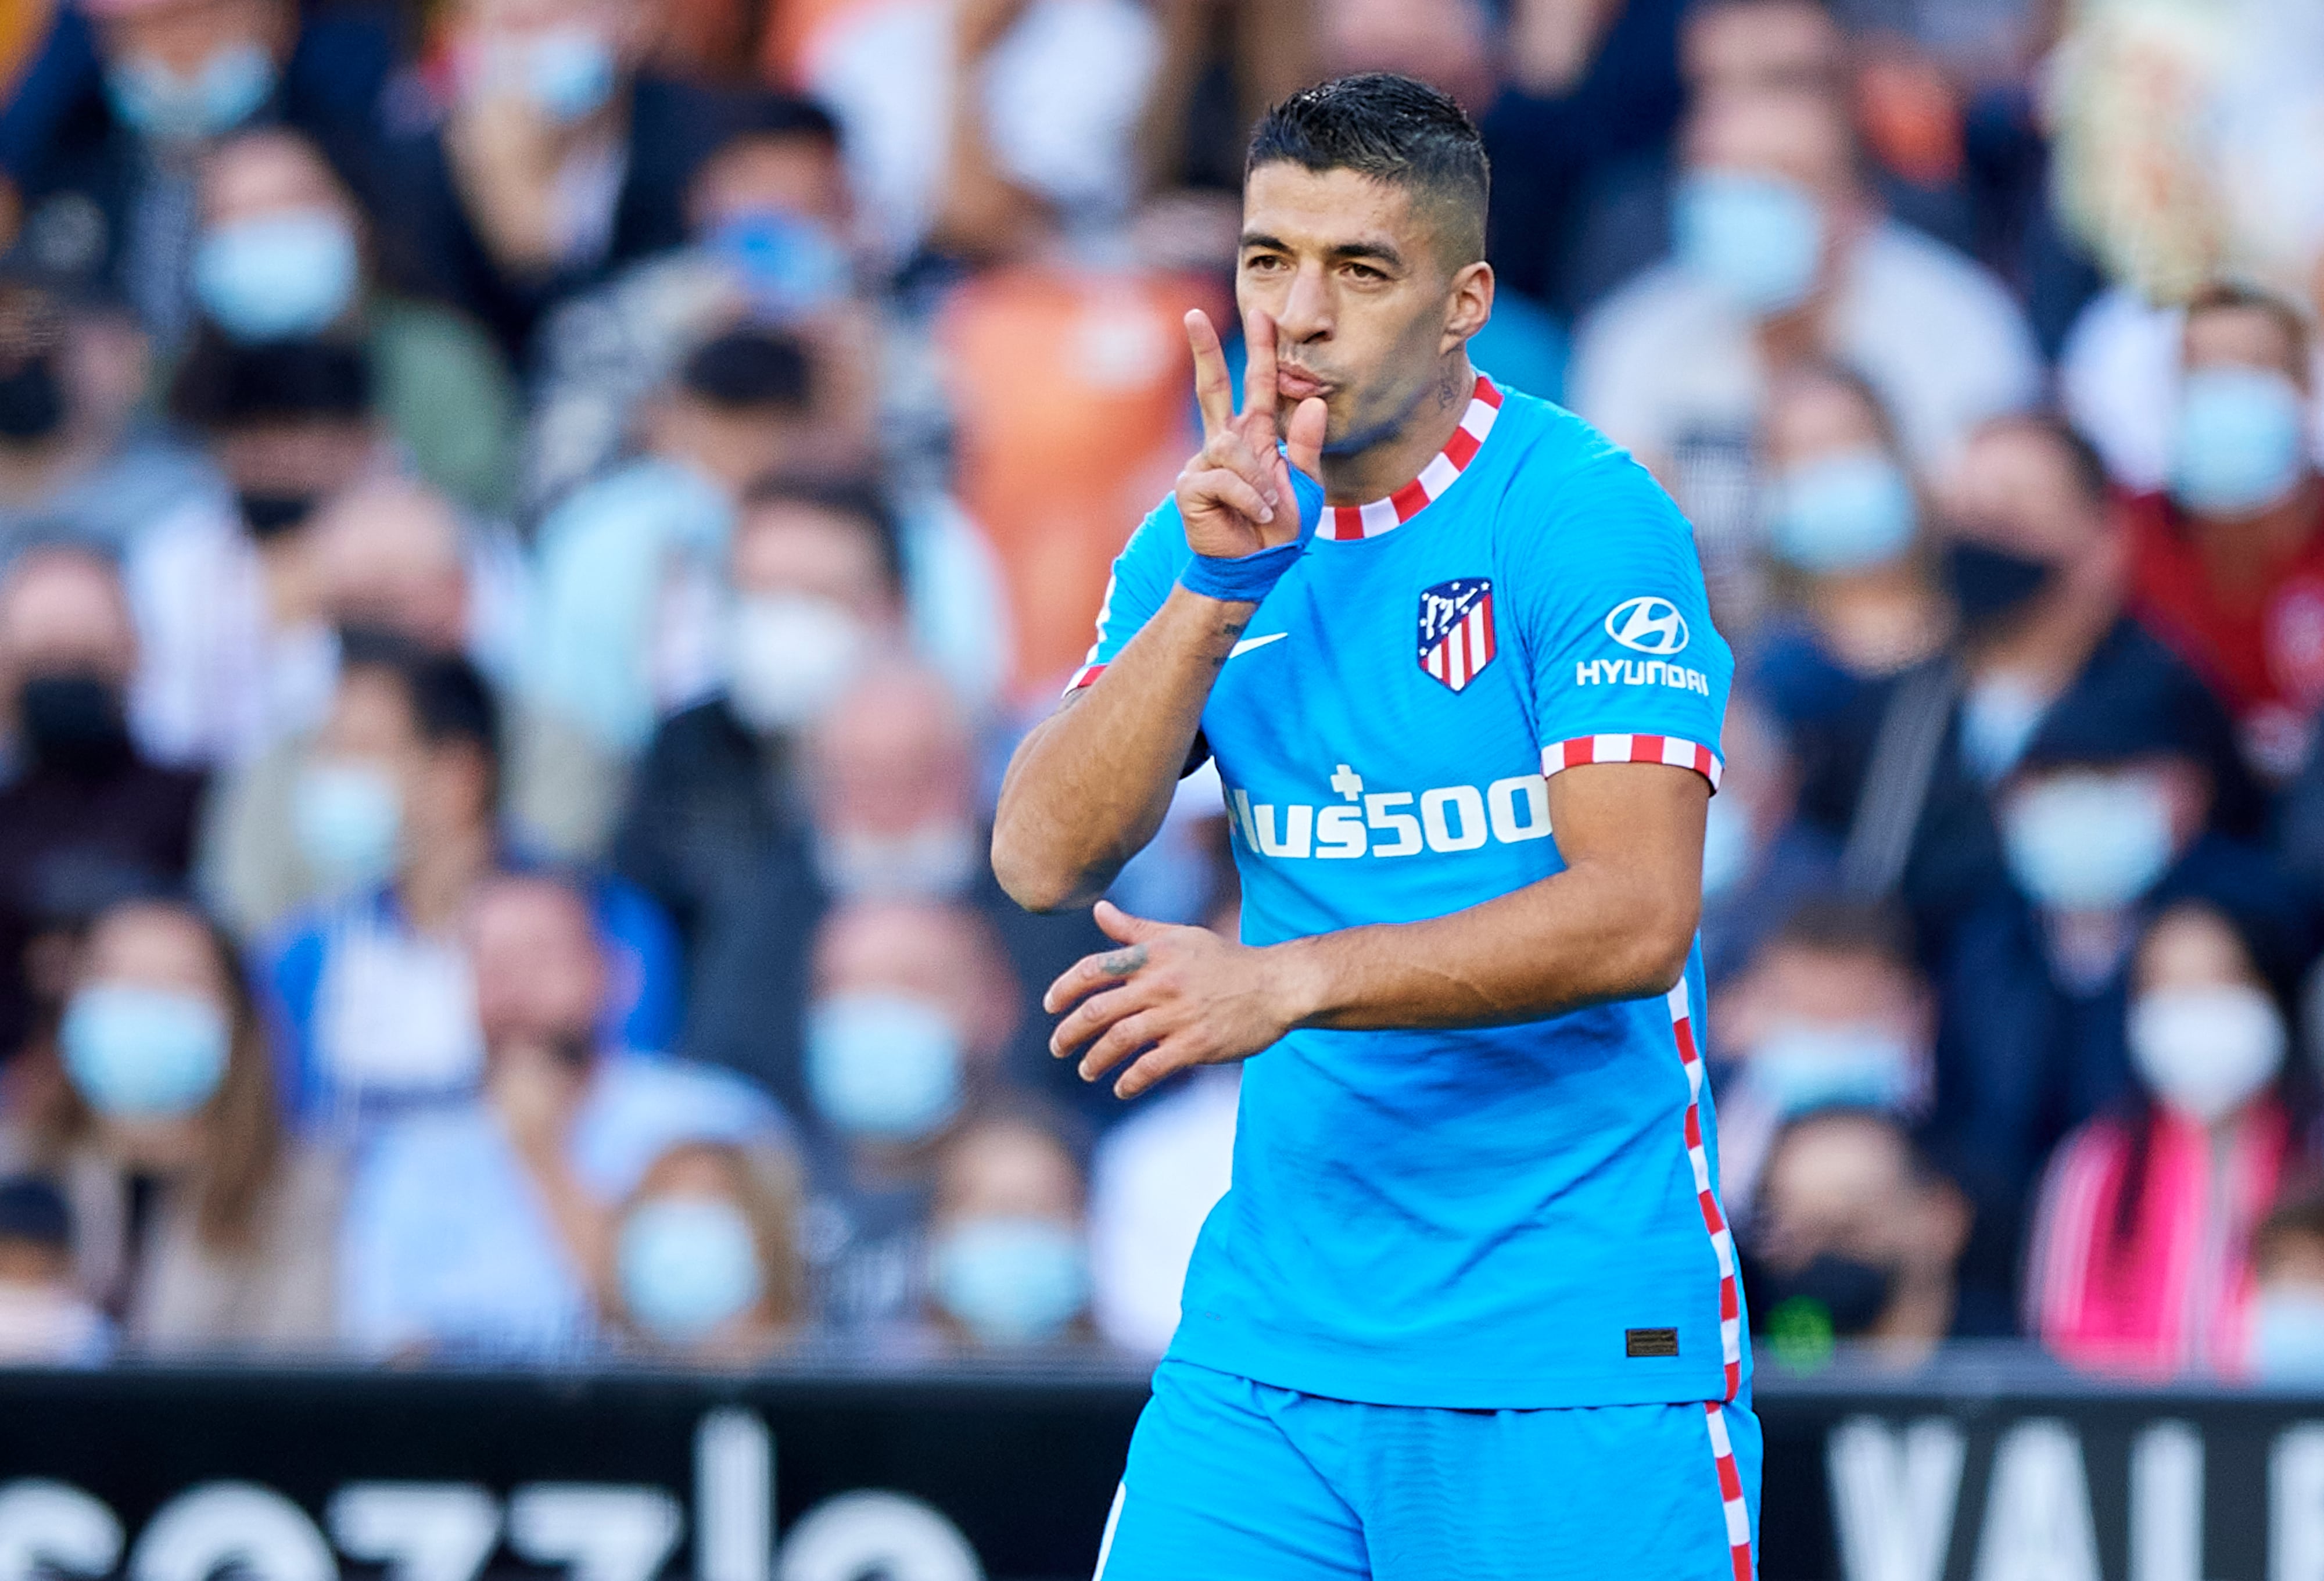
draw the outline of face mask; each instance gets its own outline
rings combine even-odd
[[[982,1344],[998,1346],[1038,1344],[1054,1338],[1080,1310],[1087,1299],[1089,1280],[1084,1251],[1078,1238],[1065,1227],[1046,1219],[997,1216],[964,1221],[943,1235],[932,1253],[932,1290],[937,1303]]]
[[[984,850],[974,830],[965,824],[941,820],[898,837],[844,830],[817,837],[812,849],[817,876],[831,893],[845,900],[945,899],[956,897],[967,890],[978,872]]]
[[[1989,786],[2005,777],[2015,764],[2048,712],[2049,701],[2039,690],[2014,678],[2005,675],[1973,684],[1962,696],[1960,722],[1962,754],[1981,781]]]
[[[1980,542],[1956,541],[1946,546],[1943,567],[1950,591],[1964,623],[1973,628],[1987,627],[2017,613],[2047,587],[2053,574],[2054,567]]]
[[[852,269],[847,253],[821,224],[800,216],[772,210],[739,214],[724,221],[713,235],[709,246],[740,274],[760,311],[777,321],[809,315],[845,297],[852,282]]]
[[[617,80],[617,64],[610,43],[592,31],[569,27],[538,34],[519,47],[515,79],[527,97],[551,120],[567,125],[595,114],[613,98]]]
[[[29,445],[49,438],[62,425],[66,415],[63,393],[51,357],[42,356],[26,359],[13,372],[0,378],[0,440]]]
[[[1780,1021],[1750,1051],[1745,1067],[1750,1085],[1785,1118],[1831,1106],[1864,1107],[1893,1112],[1904,1107],[1914,1089],[1914,1051],[1906,1039],[1877,1024],[1837,1024],[1803,1021]]]
[[[163,62],[147,56],[121,62],[108,71],[106,88],[114,110],[122,122],[143,137],[180,141],[216,136],[246,121],[272,94],[279,72],[272,55],[254,42],[245,41],[217,49],[189,79],[180,76]]]
[[[378,766],[356,762],[319,760],[307,764],[300,771],[293,790],[293,835],[302,858],[327,887],[337,892],[365,889],[385,881],[394,871],[401,831],[401,791],[392,774]]]
[[[868,653],[872,635],[862,621],[834,601],[791,593],[744,596],[734,606],[728,634],[729,698],[736,716],[754,730],[770,735],[792,730],[812,719],[843,692]]]
[[[2199,987],[2159,988],[2142,994],[2131,1007],[2126,1030],[2133,1064],[2156,1097],[2166,1106],[2209,1126],[2225,1119],[2262,1090],[2281,1070],[2288,1041],[2282,1015],[2265,993],[2246,984]]]
[[[1769,317],[1799,306],[1812,294],[1820,271],[1825,225],[1820,204],[1804,186],[1780,177],[1726,171],[1703,171],[1685,177],[1675,196],[1673,217],[1676,255],[1682,265],[1753,317]]]
[[[354,231],[340,217],[327,210],[309,208],[238,221],[210,229],[197,244],[191,282],[201,308],[231,337],[241,342],[264,342],[315,336],[340,319],[355,299],[360,271]]]
[[[230,1033],[224,1018],[210,1002],[185,993],[124,984],[98,984],[78,990],[69,1003],[60,1030],[60,1043],[68,1076],[81,1096],[101,1114],[122,1119],[180,1117],[199,1109],[217,1092],[226,1069]]]
[[[2231,517],[2253,513],[2283,498],[2297,484],[2306,464],[2305,411],[2298,386],[2278,371],[2228,365],[2193,369],[2184,376],[2170,471],[2171,493],[2185,508],[2197,513]]]
[[[617,1252],[618,1276],[627,1309],[650,1334],[667,1344],[684,1345],[699,1340],[756,1304],[763,1290],[756,1244],[748,1221],[734,1205],[724,1200],[692,1197],[669,1197],[641,1202],[621,1226]]]
[[[72,772],[115,768],[130,756],[131,747],[121,699],[115,689],[96,676],[77,674],[36,675],[26,681],[19,696],[19,712],[26,741],[35,762]]]
[[[1825,1338],[1858,1336],[1869,1331],[1890,1305],[1896,1271],[1828,1252],[1820,1253],[1796,1270],[1784,1271],[1757,1261],[1747,1271],[1746,1285],[1757,1329],[1778,1333],[1807,1328]]]
[[[809,1094],[822,1116],[842,1132],[887,1141],[914,1141],[934,1133],[957,1110],[961,1096],[963,1054],[959,1034],[941,1011],[923,1001],[892,991],[873,990],[835,994],[812,1008],[808,1019],[805,1068]]]
[[[302,525],[313,513],[318,502],[313,495],[247,491],[237,495],[244,522],[254,541],[264,542],[281,539]]]
[[[2254,1373],[2262,1382],[2313,1386],[2324,1383],[2324,1287],[2287,1284],[2263,1288],[2254,1299],[2251,1364]]]
[[[1811,575],[1841,574],[1886,564],[1901,557],[1911,544],[1917,523],[1917,510],[1909,480],[1899,467],[1883,452],[1868,449],[1835,456],[1795,468],[1773,482],[1768,522],[1770,548],[1784,563]]]
[[[2070,771],[2052,776],[2013,795],[2003,812],[2002,833],[2006,864],[2022,891],[2039,906],[2056,911],[2107,911],[2126,906],[2148,892],[2168,869],[2174,855],[2169,808],[2161,786],[2148,776]]]
[[[1712,799],[1707,810],[1702,867],[1702,891],[1705,900],[1718,899],[1739,886],[1748,876],[1757,858],[1757,844],[1748,809],[1731,797]]]

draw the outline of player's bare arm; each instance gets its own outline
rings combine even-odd
[[[1426,922],[1354,928],[1257,948],[1231,943],[1204,929],[1152,923],[1101,904],[1098,920],[1122,948],[1085,957],[1056,980],[1044,1007],[1065,1016],[1051,1040],[1059,1058],[1081,1051],[1082,1075],[1093,1081],[1128,1062],[1115,1089],[1126,1098],[1190,1066],[1233,1061],[1260,1051],[1296,1026],[1360,1030],[1490,1026],[1535,1021],[1598,1003],[1667,992],[1683,970],[1700,912],[1700,855],[1709,784],[1694,772],[1659,764],[1592,764],[1566,771],[1550,780],[1550,809],[1565,871],[1489,901]]]
[[[1021,744],[1005,777],[995,821],[992,862],[1001,883],[1019,904],[1038,911],[1089,903],[1157,830],[1192,747],[1213,682],[1251,616],[1256,604],[1217,599],[1180,587],[1096,682],[1075,692]],[[1185,319],[1204,429],[1204,446],[1181,471],[1175,492],[1189,544],[1198,554],[1232,559],[1292,541],[1299,528],[1285,455],[1277,447],[1277,376],[1274,319],[1256,309],[1244,318],[1249,356],[1243,411],[1238,416],[1222,343],[1205,314],[1194,310]],[[1283,440],[1290,463],[1313,476],[1320,467],[1325,403],[1311,398],[1295,407]]]

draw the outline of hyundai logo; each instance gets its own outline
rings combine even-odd
[[[1635,651],[1662,656],[1677,654],[1687,647],[1691,634],[1684,618],[1668,599],[1654,596],[1638,596],[1625,601],[1615,607],[1605,619],[1604,631],[1618,643]]]

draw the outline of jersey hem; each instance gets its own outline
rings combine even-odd
[[[1748,1381],[1730,1392],[1724,1365],[1701,1359],[1648,1378],[1622,1371],[1620,1363],[1600,1369],[1576,1370],[1557,1377],[1513,1378],[1508,1372],[1473,1375],[1445,1374],[1422,1379],[1384,1376],[1374,1366],[1336,1364],[1311,1349],[1293,1352],[1250,1347],[1248,1337],[1216,1345],[1182,1326],[1163,1360],[1191,1364],[1296,1392],[1351,1402],[1405,1408],[1452,1410],[1521,1410],[1636,1405],[1683,1405],[1748,1398]]]

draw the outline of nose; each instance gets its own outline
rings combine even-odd
[[[1325,267],[1318,264],[1304,266],[1296,272],[1277,317],[1278,335],[1284,342],[1293,344],[1309,343],[1328,337],[1331,328],[1331,302]]]

